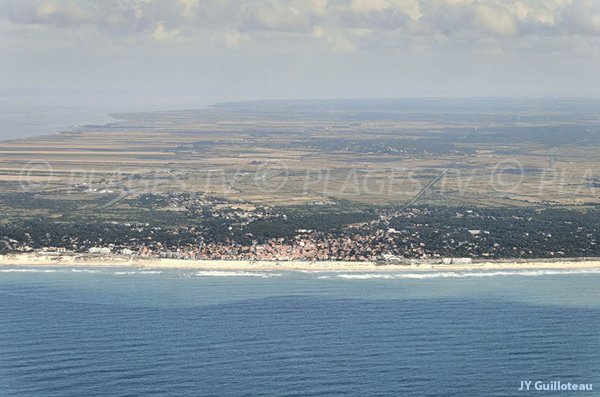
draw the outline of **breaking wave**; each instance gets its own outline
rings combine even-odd
[[[552,275],[568,275],[575,274],[600,273],[600,269],[596,270],[530,270],[498,271],[466,272],[450,272],[428,273],[415,273],[397,274],[396,277],[401,278],[425,279],[432,278],[446,278],[491,277],[514,276],[528,276],[530,277]]]
[[[337,275],[338,278],[349,279],[361,279],[359,280],[368,279],[393,279],[394,277],[393,275],[387,274],[341,274]]]
[[[281,276],[281,274],[277,273],[256,272],[238,271],[200,271],[195,273],[196,276],[207,277],[255,277],[268,278]]]
[[[538,270],[520,270],[464,272],[430,272],[408,273],[402,273],[384,274],[380,273],[358,274],[340,274],[335,276],[344,279],[354,279],[358,280],[373,279],[425,279],[448,278],[478,278],[491,277],[514,276],[526,276],[531,277],[553,275],[566,275],[589,274],[600,274],[600,269],[574,270],[547,270],[542,269]],[[329,278],[329,276],[322,276],[318,278]]]
[[[112,274],[117,275],[128,275],[147,274],[162,274],[162,271],[153,271],[147,270],[149,271],[117,271],[112,273]]]

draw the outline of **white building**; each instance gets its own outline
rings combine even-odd
[[[110,248],[104,247],[92,247],[88,249],[89,253],[92,253],[107,254],[111,252]]]

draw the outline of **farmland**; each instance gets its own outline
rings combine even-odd
[[[342,259],[373,258],[382,253],[415,256],[451,255],[532,256],[534,252],[518,243],[528,236],[545,239],[536,255],[550,256],[563,251],[578,256],[596,253],[597,230],[585,220],[595,219],[600,201],[600,150],[599,103],[587,100],[562,100],[426,99],[419,100],[261,101],[221,104],[198,110],[117,114],[117,123],[91,125],[55,134],[0,143],[0,210],[6,236],[19,236],[25,225],[37,225],[52,236],[52,245],[61,244],[51,229],[58,224],[71,245],[81,248],[76,236],[63,232],[64,224],[131,225],[117,232],[132,238],[127,228],[159,227],[169,251],[179,250],[181,241],[166,236],[185,234],[189,250],[197,249],[197,241],[218,245],[211,250],[227,257],[230,245],[244,246],[245,253],[258,243],[273,244],[292,253],[289,242],[297,237],[323,246],[338,238]],[[466,214],[484,210],[482,217],[502,231],[491,240],[465,250],[466,239],[453,238],[467,232],[453,214]],[[560,249],[554,249],[556,236],[548,237],[557,226],[563,230],[562,239],[575,238],[589,243],[587,248],[567,243]],[[510,234],[512,219],[535,219],[536,215],[552,221],[524,222],[518,236]],[[13,246],[45,247],[44,236],[32,240],[21,236]],[[343,247],[358,236],[365,236],[363,252]],[[401,245],[390,231],[402,224],[408,236]],[[148,236],[136,234],[137,244],[116,244],[137,251]],[[400,221],[412,213],[419,213],[422,221],[406,225]],[[86,248],[103,245],[102,241],[87,237]],[[435,226],[446,237],[438,237],[422,224]],[[392,250],[383,241],[396,241]],[[454,224],[450,231],[442,224]]]
[[[291,205],[322,201],[343,200],[366,204],[383,205],[408,203],[417,204],[496,206],[553,205],[584,205],[600,201],[595,191],[600,183],[600,131],[597,108],[587,102],[518,101],[496,103],[492,100],[434,101],[266,101],[226,104],[200,110],[115,115],[123,121],[106,125],[90,126],[58,134],[0,143],[0,182],[3,192],[33,191],[41,198],[95,202],[100,195],[177,191],[200,192],[225,198],[274,205]]]

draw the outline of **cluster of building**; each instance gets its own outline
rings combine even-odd
[[[232,202],[218,197],[210,196],[200,193],[166,193],[162,194],[147,194],[137,197],[138,205],[147,208],[171,211],[185,211],[191,216],[196,216],[216,218],[236,223],[238,225],[244,225],[257,220],[276,218],[281,217],[285,219],[285,214],[282,214],[270,206],[264,205],[257,205],[241,201],[239,202]]]
[[[202,220],[213,219],[219,227],[211,230],[206,224],[159,225],[148,223],[110,223],[92,230],[84,237],[69,232],[68,228],[58,229],[55,223],[39,223],[30,227],[31,233],[18,226],[13,234],[0,235],[0,251],[13,252],[46,251],[58,253],[73,252],[100,255],[119,255],[162,258],[275,261],[369,261],[406,263],[412,260],[420,260],[444,262],[445,258],[481,258],[591,256],[600,253],[596,223],[581,217],[581,225],[551,216],[535,223],[536,213],[518,210],[506,212],[445,208],[382,208],[368,221],[317,230],[299,229],[279,234],[280,221],[283,230],[296,220],[289,221],[285,212],[280,209],[243,203],[233,203],[196,194],[167,195],[140,196],[143,207],[164,210],[183,211]],[[268,233],[252,227],[257,222],[265,224],[275,225],[275,233]],[[486,225],[487,230],[478,225]]]

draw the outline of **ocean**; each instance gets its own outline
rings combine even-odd
[[[107,114],[108,110],[100,110],[92,106],[54,105],[42,103],[39,99],[35,101],[15,100],[0,97],[0,141],[25,138],[42,135],[53,134],[63,131],[68,131],[83,125],[92,124],[103,124],[118,121]]]
[[[421,273],[228,272],[187,270],[147,270],[119,268],[73,268],[9,267],[0,267],[0,396],[437,396],[600,395],[600,273],[596,271],[518,271]],[[593,383],[593,391],[579,392],[518,391],[522,381]]]

